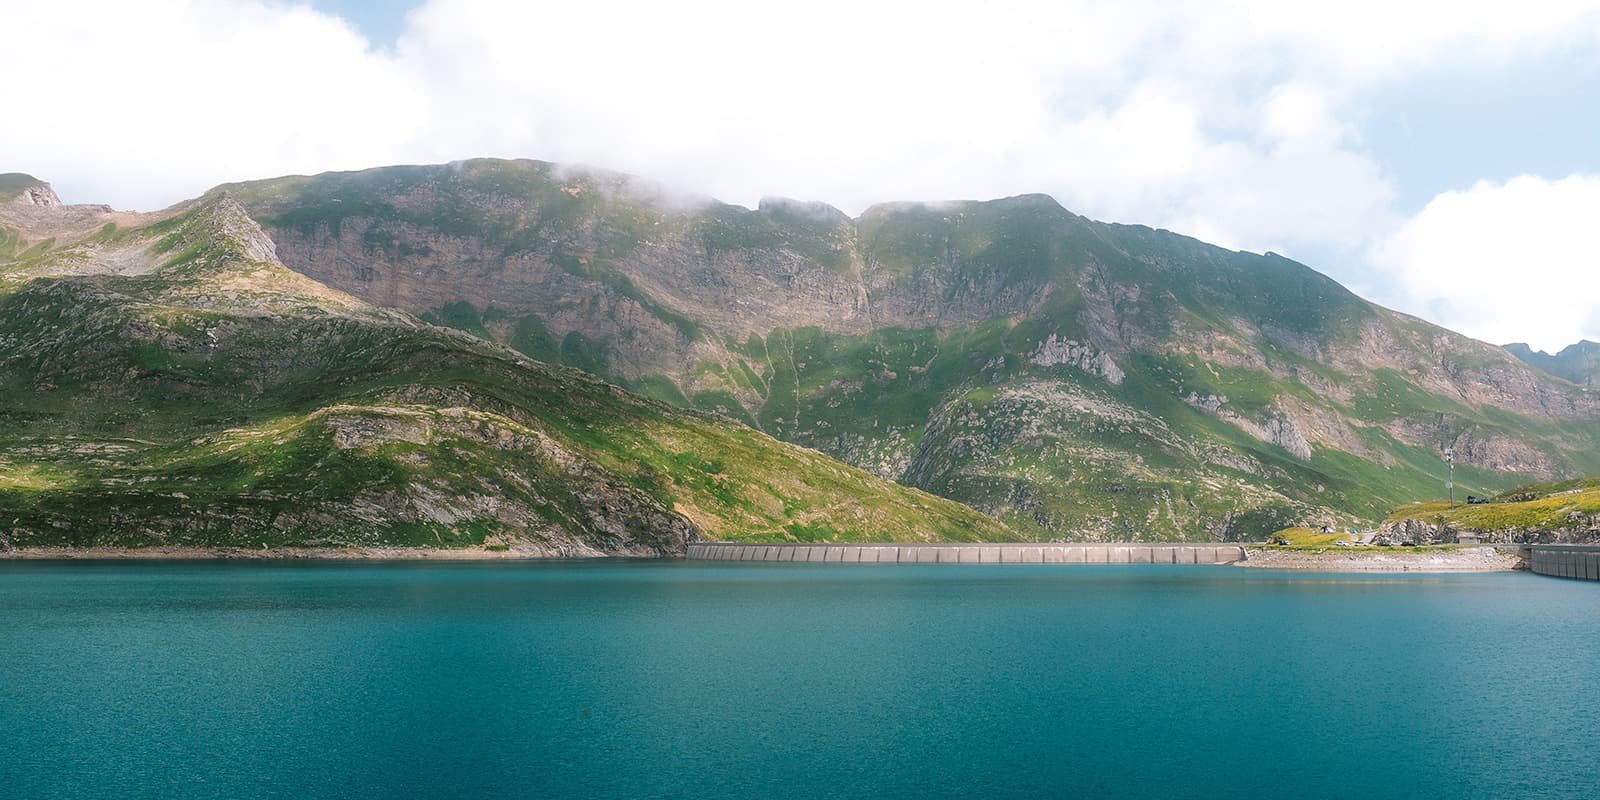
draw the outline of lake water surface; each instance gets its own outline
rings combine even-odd
[[[1520,574],[1385,576],[1294,574],[1220,567],[892,566],[613,561],[541,563],[0,563],[0,796],[11,798],[489,797],[762,798],[1133,796],[1446,798],[1593,797],[1600,795],[1600,585]]]

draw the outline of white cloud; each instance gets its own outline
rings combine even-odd
[[[8,66],[6,123],[0,127],[0,169],[28,171],[55,182],[70,202],[109,202],[123,207],[150,208],[196,194],[219,181],[297,171],[360,167],[403,157],[406,132],[418,124],[412,102],[417,90],[401,64],[368,50],[365,40],[344,22],[300,7],[279,7],[247,2],[44,3],[0,1],[0,17],[10,35],[29,41]]]
[[[27,76],[8,82],[9,123],[0,127],[0,169],[26,169],[54,181],[67,200],[149,208],[190,196],[218,182],[281,174],[482,156],[524,156],[613,167],[748,205],[767,193],[826,200],[853,212],[878,200],[980,198],[1044,190],[1081,214],[1173,228],[1233,247],[1277,250],[1363,248],[1395,227],[1393,179],[1361,144],[1358,128],[1362,94],[1427,71],[1494,65],[1557,49],[1600,44],[1600,0],[1560,0],[1508,6],[1501,2],[1354,0],[1324,10],[1279,0],[998,2],[817,0],[800,5],[704,0],[664,3],[595,0],[579,3],[430,0],[414,10],[393,50],[374,49],[344,22],[297,5],[261,0],[154,0],[140,3],[0,0],[0,19],[30,42]]]
[[[1457,331],[1497,344],[1520,340],[1553,352],[1582,338],[1600,340],[1600,241],[1595,238],[1595,220],[1600,219],[1600,176],[1573,175],[1559,181],[1524,175],[1504,183],[1480,183],[1468,190],[1441,194],[1376,249],[1373,261],[1395,272],[1400,292],[1396,303]]]
[[[1316,85],[1303,83],[1287,83],[1276,87],[1266,96],[1262,109],[1261,131],[1265,138],[1292,146],[1302,143],[1335,144],[1353,135],[1350,126],[1338,118],[1328,93]]]

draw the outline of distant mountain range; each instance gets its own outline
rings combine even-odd
[[[1600,343],[1586,340],[1568,346],[1553,356],[1543,351],[1535,351],[1526,343],[1514,343],[1505,345],[1505,349],[1520,359],[1548,373],[1580,385],[1592,387],[1600,386]]]
[[[1395,504],[1443,496],[1445,447],[1454,450],[1459,491],[1488,494],[1528,482],[1600,473],[1600,392],[1498,348],[1361,300],[1327,277],[1286,258],[1229,251],[1169,232],[1086,220],[1039,194],[983,202],[880,204],[853,218],[824,204],[769,198],[753,210],[683,194],[624,174],[531,161],[479,160],[230,184],[157,214],[120,213],[103,206],[62,206],[46,185],[25,175],[0,176],[0,517],[0,544],[384,545],[500,547],[550,553],[673,553],[690,539],[1256,539],[1287,525],[1373,523]]]
[[[672,404],[709,411],[993,515],[1027,538],[1168,539],[1252,538],[1289,523],[1370,521],[1397,504],[1444,494],[1444,448],[1452,448],[1461,490],[1487,493],[1524,483],[1600,472],[1600,394],[1527,365],[1501,349],[1366,302],[1323,275],[1288,259],[1228,251],[1174,233],[1083,219],[1041,194],[986,201],[876,205],[854,218],[823,204],[768,198],[755,211],[683,194],[630,176],[532,161],[476,160],[446,165],[388,168],[222,186],[267,230],[286,266],[367,301],[504,344],[534,359],[575,367]]]

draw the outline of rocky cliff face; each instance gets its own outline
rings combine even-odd
[[[1550,378],[1495,348],[1364,302],[1322,275],[1286,259],[1226,251],[1169,232],[1087,221],[1040,195],[978,203],[882,204],[853,219],[827,206],[768,199],[756,211],[678,196],[625,176],[538,163],[481,160],[437,167],[395,168],[228,186],[267,229],[286,265],[339,289],[507,344],[537,359],[579,367],[677,404],[717,412],[896,480],[973,504],[1037,536],[1163,538],[1252,535],[1259,526],[1331,515],[1371,518],[1396,502],[1439,491],[1443,447],[1455,446],[1463,486],[1495,488],[1530,479],[1600,471],[1600,394]]]

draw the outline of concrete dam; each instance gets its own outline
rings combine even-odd
[[[1536,544],[1527,546],[1529,550],[1528,560],[1530,571],[1542,575],[1589,580],[1600,580],[1600,545],[1544,545]]]
[[[1245,546],[1241,544],[1079,543],[954,543],[760,544],[716,542],[700,542],[688,545],[686,558],[695,560],[762,561],[828,563],[903,563],[995,564],[1049,563],[1054,564],[1167,564],[1210,565],[1229,564],[1246,560]]]

